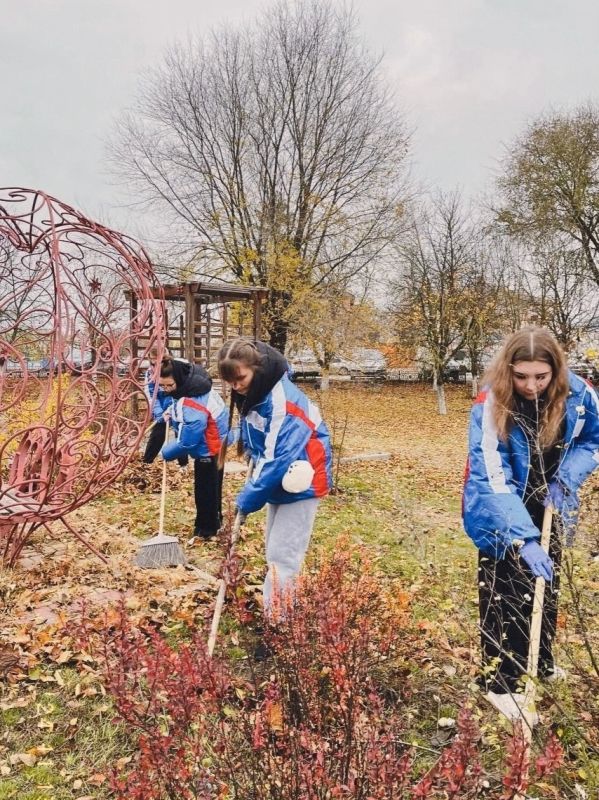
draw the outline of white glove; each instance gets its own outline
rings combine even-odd
[[[302,460],[295,460],[289,467],[282,481],[282,486],[284,490],[290,493],[300,493],[305,491],[311,486],[314,475],[314,469],[308,461]]]

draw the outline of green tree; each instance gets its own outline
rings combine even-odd
[[[497,215],[499,220],[510,233],[528,240],[542,240],[549,236],[561,238],[565,248],[579,250],[590,276],[599,286],[599,109],[587,105],[570,114],[556,113],[545,115],[534,121],[509,149],[498,185],[502,195],[502,203]]]

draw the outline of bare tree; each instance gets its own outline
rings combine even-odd
[[[539,324],[548,327],[567,351],[573,350],[579,337],[599,327],[599,295],[596,284],[589,277],[584,255],[580,251],[565,247],[560,239],[556,237],[536,244],[524,268],[529,281],[530,291]]]
[[[36,260],[28,254],[24,256],[18,252],[7,238],[0,236],[0,336],[7,345],[11,346],[19,343],[32,353],[36,352],[39,336],[36,332],[48,322],[48,316],[39,310],[43,303],[42,299],[53,295],[53,287],[47,283],[40,283],[38,274],[40,267]]]
[[[402,221],[403,171],[408,139],[400,116],[379,71],[379,64],[360,46],[353,12],[322,0],[277,3],[244,30],[220,29],[207,38],[171,49],[162,66],[150,75],[133,111],[122,119],[112,149],[113,165],[140,199],[158,207],[183,224],[184,234],[204,272],[224,274],[272,289],[266,317],[272,343],[283,350],[289,324],[286,310],[307,287],[318,292],[330,279],[351,278],[386,252]]]
[[[474,226],[467,222],[460,195],[456,192],[448,195],[439,194],[417,212],[411,230],[406,233],[398,247],[398,264],[400,273],[393,283],[398,324],[406,341],[411,338],[426,348],[432,365],[434,382],[437,392],[439,413],[447,414],[444,389],[444,373],[447,363],[465,343],[468,314],[467,292],[476,253],[476,238]]]

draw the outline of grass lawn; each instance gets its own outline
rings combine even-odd
[[[113,572],[56,528],[56,539],[35,538],[14,570],[0,571],[0,629],[3,645],[20,658],[0,687],[0,800],[86,800],[107,798],[108,766],[129,757],[127,737],[113,720],[112,706],[86,656],[77,645],[75,631],[83,607],[109,622],[121,599],[132,615],[151,618],[175,639],[211,616],[214,589],[209,580],[182,568],[145,573],[130,565],[140,540],[157,531],[161,466],[135,463],[125,473],[110,493],[72,515],[70,520],[110,557]],[[339,463],[337,492],[321,503],[307,567],[321,551],[334,547],[340,535],[364,546],[385,579],[407,595],[427,656],[411,665],[411,741],[428,749],[439,746],[438,718],[455,716],[464,703],[473,703],[483,731],[483,743],[491,770],[500,758],[499,732],[506,726],[473,690],[478,658],[475,551],[460,526],[460,489],[466,453],[467,420],[471,401],[464,387],[448,389],[448,416],[438,417],[434,395],[428,387],[408,386],[350,388],[344,385],[320,397],[313,392],[334,434],[336,455],[389,452],[389,460]],[[559,625],[560,658],[573,680],[541,697],[541,730],[555,729],[568,750],[565,768],[548,782],[539,797],[599,798],[599,735],[596,729],[599,677],[585,681],[591,657],[599,660],[598,626],[599,564],[588,556],[597,546],[598,493],[593,480],[586,489],[581,535],[571,563],[574,594],[565,581]],[[192,476],[170,464],[166,530],[180,536],[191,560],[205,573],[217,573],[223,545],[187,546],[193,523]],[[250,517],[239,547],[249,592],[261,584],[263,512]],[[230,474],[225,482],[229,510],[243,478]],[[223,623],[221,643],[237,635]]]

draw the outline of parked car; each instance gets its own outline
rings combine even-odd
[[[1,366],[3,372],[9,377],[22,377],[23,373],[23,369],[22,364],[18,361],[14,361],[6,359],[3,359],[3,362]]]
[[[307,380],[319,378],[322,374],[322,370],[313,351],[307,348],[289,354],[287,358],[291,371],[291,376],[292,380],[300,379],[301,380]]]
[[[357,348],[351,352],[351,357],[337,355],[331,360],[330,367],[330,371],[332,375],[369,377],[376,379],[384,379],[386,376],[386,362],[384,356],[377,349],[361,348]]]

